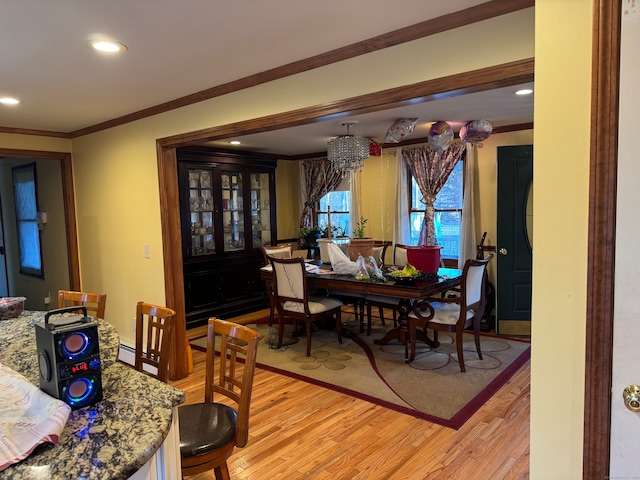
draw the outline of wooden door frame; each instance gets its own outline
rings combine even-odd
[[[591,123],[590,160],[589,209],[586,311],[585,403],[584,410],[583,479],[608,478],[610,467],[611,403],[614,312],[616,217],[618,148],[620,48],[621,1],[593,0],[592,90]]]
[[[70,289],[75,290],[81,290],[78,241],[76,215],[75,196],[73,184],[73,179],[72,158],[70,153],[49,151],[28,150],[0,148],[0,156],[24,158],[46,159],[59,160],[61,166],[62,192],[63,196],[67,252]]]
[[[163,138],[157,141],[157,150],[165,283],[165,297],[167,306],[177,311],[173,347],[170,362],[170,378],[175,379],[183,378],[188,374],[187,355],[185,350],[186,334],[185,306],[181,240],[176,148],[190,146],[219,139],[268,131],[324,121],[334,118],[390,109],[410,103],[425,102],[446,96],[454,96],[532,82],[534,73],[534,59],[529,58],[410,85],[291,111]]]

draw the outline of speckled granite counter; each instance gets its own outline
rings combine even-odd
[[[103,320],[98,320],[98,327],[102,367],[103,400],[95,405],[72,411],[58,443],[54,446],[40,447],[28,458],[0,473],[0,479],[40,480],[99,479],[126,479],[132,476],[152,458],[165,439],[174,422],[172,415],[174,408],[184,401],[184,392],[138,372],[126,365],[116,362],[119,346],[119,338],[116,330]],[[24,312],[20,317],[0,322],[0,362],[23,375],[38,387],[38,365],[34,323],[43,319],[44,312]]]

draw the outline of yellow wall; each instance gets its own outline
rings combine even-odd
[[[60,152],[68,153],[71,152],[71,141],[67,139],[48,137],[44,137],[29,135],[20,135],[16,134],[0,133],[0,148],[12,149]]]
[[[533,260],[532,361],[531,392],[531,456],[530,473],[532,479],[582,479],[585,352],[586,283],[590,128],[592,2],[588,0],[559,1],[555,0],[536,1],[536,49],[534,123],[534,220],[535,244]]]
[[[300,216],[299,199],[300,190],[299,185],[299,161],[278,160],[276,174],[276,186],[277,230],[279,239],[297,238],[298,236],[296,229],[299,225]]]

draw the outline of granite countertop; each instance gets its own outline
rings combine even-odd
[[[40,480],[99,479],[126,479],[135,473],[153,456],[164,440],[171,427],[173,408],[184,401],[184,392],[139,372],[124,364],[116,361],[119,348],[119,338],[115,329],[106,322],[97,319],[102,367],[103,400],[94,405],[72,411],[57,444],[41,446],[24,460],[0,473],[0,479]],[[0,362],[23,375],[38,387],[39,383],[34,322],[43,320],[44,312],[24,312],[21,316],[0,322]]]

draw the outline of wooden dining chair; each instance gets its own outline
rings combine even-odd
[[[58,308],[61,308],[73,306],[84,306],[87,310],[87,314],[93,313],[95,317],[104,319],[107,296],[106,294],[99,294],[84,292],[63,290],[59,290],[58,295]]]
[[[484,313],[485,303],[486,266],[494,255],[490,254],[486,259],[468,259],[465,263],[462,274],[459,297],[435,298],[429,298],[417,303],[409,314],[409,342],[405,346],[405,350],[410,347],[409,362],[415,359],[416,329],[421,328],[426,333],[428,329],[433,330],[433,336],[434,346],[438,346],[438,331],[455,332],[455,341],[459,365],[462,372],[466,371],[464,363],[462,337],[465,329],[472,325],[477,354],[481,361],[482,357],[479,335],[480,331],[480,321]]]
[[[204,402],[178,407],[181,465],[182,475],[187,476],[202,473],[213,469],[217,480],[229,480],[230,476],[227,465],[227,460],[236,446],[242,448],[247,444],[248,438],[250,406],[259,336],[255,330],[245,326],[217,319],[211,318],[208,323],[205,377]],[[227,405],[229,400],[237,408]],[[221,396],[225,403],[217,402]]]
[[[265,265],[269,265],[269,257],[271,256],[279,258],[292,258],[292,248],[290,244],[280,244],[274,246],[264,245],[260,247],[262,253],[264,258]]]
[[[140,301],[137,303],[136,314],[135,365],[136,370],[152,376],[166,383],[168,376],[168,369],[176,312],[169,308]]]
[[[282,244],[275,246],[261,246],[260,249],[264,258],[265,265],[270,265],[269,257],[284,258],[292,258],[292,248],[290,244]],[[273,324],[274,317],[275,303],[273,296],[273,285],[270,281],[266,286],[269,299],[269,327]]]
[[[378,267],[383,267],[385,264],[386,252],[388,248],[393,243],[389,241],[379,240],[374,240],[373,248],[372,251],[372,255],[376,261]]]
[[[338,342],[342,345],[341,327],[341,310],[343,303],[335,297],[310,295],[307,290],[306,270],[304,260],[299,257],[288,259],[269,257],[273,270],[273,283],[275,304],[278,312],[279,322],[278,342],[277,347],[281,347],[283,339],[285,319],[289,318],[293,319],[294,329],[298,320],[304,321],[306,328],[306,356],[310,356],[311,346],[311,324],[317,321],[325,320],[335,316],[335,327],[337,334]]]

